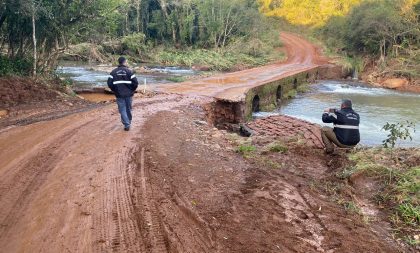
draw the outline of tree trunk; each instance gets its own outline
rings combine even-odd
[[[137,32],[138,34],[141,30],[140,26],[141,26],[141,0],[137,0],[136,11],[137,20],[136,21],[137,28]]]
[[[161,7],[162,12],[166,20],[169,20],[168,7],[168,5],[166,1],[164,0],[158,0],[159,3]],[[176,33],[176,27],[174,23],[172,23],[171,25],[172,39],[175,46],[177,38]]]
[[[36,9],[35,8],[35,4],[33,1],[32,20],[32,31],[33,49],[33,76],[36,76],[37,74],[37,48],[36,31],[35,14]]]
[[[125,14],[125,30],[123,34],[125,36],[129,34],[129,22],[128,24],[129,20],[129,11],[128,8]]]

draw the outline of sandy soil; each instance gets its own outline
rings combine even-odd
[[[358,217],[347,213],[339,206],[312,188],[312,183],[328,175],[330,161],[317,146],[317,134],[312,132],[313,126],[302,122],[294,130],[288,128],[287,136],[299,135],[300,131],[306,133],[315,145],[291,147],[286,154],[269,154],[281,167],[276,169],[252,159],[246,159],[236,152],[236,137],[206,124],[203,106],[213,101],[210,97],[194,95],[161,94],[151,97],[135,97],[133,127],[130,132],[123,132],[115,104],[106,104],[100,107],[58,118],[20,126],[12,125],[0,129],[0,252],[399,252],[395,244],[382,234],[374,231]],[[308,59],[298,54],[307,44],[296,44],[296,48],[289,44],[290,58]],[[282,136],[260,134],[255,145],[262,145]],[[264,68],[258,70],[264,75]]]

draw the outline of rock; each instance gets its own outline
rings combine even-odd
[[[400,88],[409,84],[409,81],[407,79],[401,78],[391,78],[393,79],[388,79],[386,80],[382,83],[384,87],[391,89],[395,89]]]
[[[212,136],[212,137],[216,138],[220,138],[224,135],[223,134],[219,132],[215,132]]]
[[[208,123],[204,121],[198,120],[194,120],[194,123],[198,125],[208,125]]]
[[[0,118],[4,117],[8,115],[8,111],[6,110],[0,109]]]

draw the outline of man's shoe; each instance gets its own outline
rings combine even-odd
[[[129,131],[130,129],[130,127],[126,127],[125,126],[124,131]]]

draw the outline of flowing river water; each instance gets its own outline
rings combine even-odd
[[[367,145],[380,145],[387,136],[387,132],[381,129],[387,122],[392,123],[404,122],[409,121],[415,123],[416,127],[419,131],[412,133],[413,141],[401,141],[398,145],[405,146],[420,146],[420,95],[379,88],[370,87],[362,83],[347,81],[320,81],[310,86],[310,91],[285,102],[279,108],[272,112],[259,112],[254,114],[254,117],[266,117],[272,115],[284,114],[292,116],[322,125],[329,125],[322,123],[321,117],[322,113],[325,108],[339,108],[342,98],[348,98],[352,100],[354,105],[354,109],[360,114],[361,118],[360,130],[361,134],[362,144]],[[96,71],[88,66],[77,63],[66,63],[59,67],[57,71],[60,75],[65,76],[73,80],[76,88],[82,88],[101,87],[106,86],[106,81],[108,76],[107,72]],[[148,84],[152,85],[158,83],[170,83],[172,77],[183,77],[198,74],[193,70],[174,67],[153,67],[149,69],[152,73],[141,74],[137,74],[139,81],[142,82],[146,79]]]
[[[347,81],[320,81],[315,84],[311,85],[310,91],[306,93],[298,95],[297,97],[282,104],[282,106],[273,112],[260,112],[253,115],[256,117],[265,117],[270,115],[283,114],[292,116],[322,125],[332,125],[322,123],[321,116],[325,108],[339,108],[342,99],[347,98],[352,99],[354,109],[360,114],[361,120],[360,128],[361,138],[361,143],[367,145],[381,145],[383,140],[387,138],[387,132],[381,129],[387,122],[391,123],[406,122],[407,120],[416,124],[416,128],[420,130],[420,94],[406,93],[387,89],[370,87],[362,83]],[[413,140],[399,143],[402,146],[420,146],[420,131],[412,133]]]
[[[74,88],[79,89],[87,89],[97,87],[107,87],[106,83],[110,72],[94,70],[99,66],[94,66],[81,62],[62,62],[57,69],[57,73],[61,76],[72,79]],[[151,67],[147,67],[148,73],[136,74],[140,84],[143,84],[146,79],[147,84],[165,83],[169,83],[173,82],[174,78],[186,77],[199,74],[199,72],[190,69],[174,67],[166,67],[155,66]],[[107,67],[108,69],[112,69],[112,67]]]

